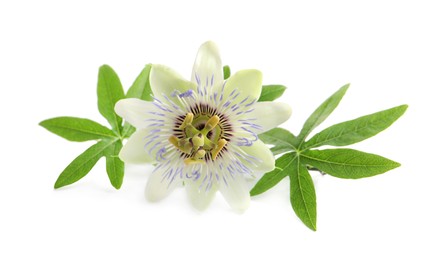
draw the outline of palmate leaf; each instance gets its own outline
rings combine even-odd
[[[124,92],[119,78],[115,72],[109,65],[104,65],[100,67],[99,71],[97,88],[98,104],[98,109],[102,116],[106,118],[109,123],[114,131],[119,135],[121,135],[122,125],[121,127],[122,119],[115,113],[114,109],[116,102],[124,97]]]
[[[406,105],[402,105],[396,107],[348,121],[334,125],[320,132],[314,136],[307,142],[303,145],[302,149],[309,149],[325,145],[341,146],[353,144],[371,137],[386,129],[396,121],[400,117],[404,114],[408,106]]]
[[[150,84],[150,78],[151,64],[147,64],[143,69],[137,77],[130,88],[128,90],[126,96],[126,98],[137,98],[148,101],[152,101],[152,92]]]
[[[316,197],[313,183],[308,171],[315,170],[335,177],[349,179],[356,179],[374,176],[388,171],[400,166],[400,164],[381,156],[350,149],[309,150],[324,145],[345,146],[364,140],[377,134],[387,128],[403,115],[408,105],[403,105],[334,125],[318,133],[309,140],[305,141],[309,134],[333,112],[348,89],[348,85],[345,85],[336,92],[318,107],[306,121],[299,135],[295,136],[287,130],[280,128],[276,128],[259,135],[260,139],[267,144],[274,145],[271,149],[274,155],[285,153],[276,160],[274,170],[265,174],[257,183],[250,193],[252,196],[260,194],[272,188],[286,176],[290,176],[290,200],[295,213],[304,224],[312,230],[316,230]]]
[[[105,152],[109,147],[113,145],[114,141],[108,140],[103,140],[93,145],[81,154],[70,163],[63,171],[59,176],[54,186],[55,189],[71,184],[79,180],[89,173],[89,172],[101,157],[104,156]]]
[[[263,141],[264,143],[274,145],[271,149],[272,153],[275,155],[290,151],[292,151],[296,150],[296,138],[292,133],[285,129],[281,128],[275,128],[271,130],[270,130],[259,135],[259,139]]]
[[[106,170],[110,181],[113,187],[117,188],[115,189],[120,189],[121,186],[123,182],[124,174],[124,162],[119,159],[118,154],[119,154],[122,147],[122,142],[119,140],[115,142],[110,146],[109,146],[105,152],[106,160]]]
[[[253,196],[261,194],[270,189],[280,182],[284,178],[287,176],[292,169],[291,165],[296,157],[296,153],[287,153],[282,156],[275,161],[275,169],[265,174],[256,184],[250,192],[250,195]]]
[[[338,105],[346,92],[350,84],[347,84],[342,87],[336,92],[321,104],[310,116],[306,121],[298,136],[297,145],[301,145],[309,134],[320,124],[331,114]]]
[[[62,137],[70,141],[76,141],[80,142],[84,141],[106,139],[112,138],[116,138],[115,134],[111,130],[100,124],[91,120],[82,118],[72,117],[59,117],[55,118],[49,119],[43,121],[38,124],[45,128],[49,131]]]
[[[312,230],[316,231],[316,195],[314,186],[310,175],[306,167],[302,165],[299,157],[296,157],[290,165],[291,169],[289,174],[290,180],[290,198],[291,204],[296,214],[303,223]]]
[[[374,176],[391,170],[400,166],[400,164],[378,155],[372,154],[350,149],[328,149],[324,150],[314,150],[306,151],[301,154],[301,159],[304,164],[310,165],[326,173],[335,177],[349,179],[356,179]]]
[[[305,165],[302,165],[299,156],[293,152],[291,153],[286,153],[276,160],[276,168],[272,171],[265,174],[258,182],[250,192],[251,196],[254,196],[262,193],[273,187],[288,175],[290,178],[290,200],[294,211],[301,221],[308,227],[313,230],[316,230],[316,197],[314,185]]]
[[[122,140],[130,136],[134,129],[131,125],[127,125],[123,128],[121,124],[122,120],[114,111],[115,102],[125,97],[121,83],[115,71],[109,65],[102,65],[99,70],[97,89],[99,111],[109,122],[113,129],[113,131],[91,120],[82,118],[70,117],[58,117],[42,121],[40,125],[50,131],[70,141],[80,141],[97,140],[98,142],[90,147],[71,162],[63,171],[59,176],[54,186],[56,189],[76,182],[88,174],[91,169],[101,157],[106,156],[106,170],[111,183],[117,190],[121,187],[124,175],[124,163],[119,159],[118,155],[122,147]],[[128,91],[127,97],[134,97],[146,100],[151,100],[151,91],[149,79],[151,65],[146,65]]]

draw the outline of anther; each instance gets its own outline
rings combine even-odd
[[[203,149],[200,149],[195,153],[194,158],[196,159],[200,159],[204,158],[204,157],[206,153],[207,152]]]
[[[180,144],[179,146],[179,142],[180,140],[175,136],[173,135],[169,137],[168,141],[177,148],[179,148]]]
[[[220,120],[220,118],[216,115],[212,116],[206,123],[204,129],[207,133],[208,132],[217,126]]]
[[[191,143],[190,142],[186,142],[180,149],[182,151],[187,154],[190,154],[191,152],[193,147]]]
[[[212,160],[215,160],[218,155],[223,148],[227,143],[228,142],[224,139],[220,139],[216,145],[212,150],[211,152],[212,158]]]
[[[191,153],[192,149],[192,145],[188,140],[184,139],[179,139],[175,136],[173,135],[169,137],[168,141],[178,149],[184,153],[189,154]]]
[[[184,129],[189,125],[191,124],[194,118],[194,117],[193,113],[187,113],[185,118],[184,119],[182,123],[179,127],[179,129],[183,130]]]

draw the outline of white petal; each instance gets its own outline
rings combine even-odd
[[[161,99],[163,96],[163,94],[169,97],[177,91],[180,93],[183,93],[189,90],[196,90],[196,84],[192,82],[188,81],[184,79],[177,73],[172,69],[162,65],[158,65],[154,64],[151,69],[150,76],[150,82],[152,91],[155,97]]]
[[[149,126],[147,125],[153,123],[146,120],[156,118],[154,115],[149,113],[150,112],[158,110],[158,109],[152,102],[144,101],[139,99],[133,98],[129,98],[127,99],[123,99],[118,101],[115,106],[115,112],[129,123],[137,128],[143,128]]]
[[[291,107],[288,104],[276,102],[259,102],[255,104],[254,109],[247,117],[256,119],[252,122],[262,128],[258,129],[254,129],[254,133],[258,134],[272,129],[283,123],[289,119],[292,113]]]
[[[265,172],[272,171],[275,167],[275,159],[273,155],[268,146],[264,144],[261,140],[257,140],[250,146],[238,146],[238,148],[242,150],[246,156],[247,160],[245,159],[241,159],[244,164],[248,167],[254,171]]]
[[[153,202],[158,201],[164,198],[172,192],[181,182],[181,180],[177,178],[172,181],[172,182],[168,179],[164,177],[164,172],[160,171],[155,171],[150,177],[147,183],[145,191],[145,195],[147,200]]]
[[[202,211],[206,209],[212,201],[214,199],[216,192],[218,189],[216,185],[212,185],[208,191],[204,185],[203,184],[201,188],[201,181],[195,181],[191,179],[187,179],[185,185],[188,196],[193,206],[198,210]],[[199,179],[202,180],[202,178]]]
[[[258,100],[261,93],[262,85],[262,73],[257,70],[249,69],[251,70],[243,70],[239,71],[233,75],[226,81],[224,89],[224,97],[231,97],[230,96],[237,97],[231,102],[238,103],[244,99],[248,97],[249,101]]]
[[[145,137],[149,134],[149,129],[141,129],[133,133],[121,150],[119,156],[121,160],[127,163],[135,163],[133,164],[142,163],[150,163],[155,162],[155,158],[149,155],[145,148],[146,141]]]
[[[250,202],[250,196],[246,181],[242,175],[234,175],[236,177],[227,179],[227,186],[224,182],[220,182],[220,186],[219,189],[225,199],[234,210],[241,212],[245,211],[248,207]]]
[[[198,51],[194,64],[192,73],[191,80],[202,87],[209,86],[216,86],[223,81],[223,71],[222,64],[219,53],[218,49],[215,43],[209,41],[203,44],[202,44]]]

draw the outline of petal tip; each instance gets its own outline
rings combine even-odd
[[[275,168],[275,159],[273,155],[273,154],[269,148],[266,160],[259,166],[261,166],[259,170],[263,172],[269,172],[274,170]]]
[[[244,97],[249,97],[253,99],[259,99],[260,95],[261,95],[262,85],[263,76],[260,70],[252,69],[244,69],[246,70],[241,70],[232,75],[231,77],[226,80],[225,91],[230,93],[234,89],[238,89]]]
[[[216,184],[211,186],[210,190],[201,190],[200,188],[201,182],[196,182],[192,180],[186,180],[185,182],[185,186],[189,200],[194,209],[201,212],[207,209],[215,197],[216,193],[218,189]]]
[[[172,69],[164,65],[158,64],[152,64],[151,67],[150,75],[150,79],[152,79],[152,77],[157,75],[159,73],[169,72],[173,71]],[[174,71],[173,73],[175,73]]]
[[[138,99],[134,98],[124,98],[126,99],[121,99],[117,101],[114,107],[114,110],[117,115],[127,120],[127,114],[130,113],[131,109],[131,107],[134,103],[139,101]]]
[[[145,199],[150,202],[156,202],[160,200],[158,196],[156,196],[146,188],[145,193]]]
[[[156,158],[146,151],[145,146],[145,136],[149,134],[149,129],[139,129],[129,137],[126,143],[120,151],[119,153],[119,157],[123,162],[133,164],[139,164],[154,163],[156,162]],[[155,151],[152,153],[155,154]]]
[[[235,203],[232,205],[231,206],[234,211],[240,214],[242,214],[249,208],[250,204],[250,197],[247,197],[247,198],[241,201],[242,202]]]
[[[237,74],[243,76],[252,77],[260,81],[262,81],[263,75],[261,71],[256,69],[245,69],[237,72]]]
[[[196,84],[193,83],[182,78],[177,72],[170,68],[164,65],[156,64],[152,64],[150,72],[150,82],[151,88],[153,93],[156,98],[161,98],[162,94],[169,95],[177,90],[183,93],[190,89],[196,90]]]
[[[160,192],[149,185],[147,185],[145,189],[145,199],[150,202],[157,202],[164,198],[165,196],[164,194],[160,194]]]
[[[200,85],[200,79],[203,83],[205,79],[213,85],[222,82],[224,77],[223,72],[222,63],[219,51],[217,46],[213,41],[208,41],[203,43],[198,50],[194,63],[191,78],[192,81]]]
[[[280,104],[282,113],[284,113],[286,117],[286,118],[282,123],[288,120],[292,115],[292,110],[291,106],[285,103],[278,103]]]
[[[261,71],[254,69],[244,69],[246,70],[241,70],[235,73],[230,79],[231,80],[235,80],[235,79],[239,81],[246,82],[251,88],[252,86],[258,90],[260,95],[261,91],[262,83],[263,79],[263,75]]]
[[[191,198],[190,202],[191,200],[191,206],[192,204],[193,208],[200,212],[202,212],[206,210],[209,206],[209,204],[205,204],[198,202],[200,201],[192,200]]]
[[[203,50],[207,50],[211,52],[212,53],[219,53],[219,50],[217,44],[213,41],[210,40],[205,42],[200,46],[200,51]]]
[[[232,179],[228,180],[228,184],[224,185],[220,185],[219,189],[224,198],[233,210],[239,213],[243,212],[249,207],[250,201],[250,197],[249,188],[248,188],[244,178],[239,176],[239,178]]]
[[[120,99],[122,100],[118,100],[115,105],[114,108],[115,113],[121,117],[122,117],[122,116],[124,109],[125,99]]]

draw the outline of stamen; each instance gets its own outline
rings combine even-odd
[[[169,137],[168,141],[177,148],[179,148],[179,143],[178,145],[179,140],[178,137],[177,137],[173,135]]]
[[[194,117],[193,113],[187,113],[185,118],[184,119],[182,123],[179,127],[179,129],[183,130],[184,129],[188,126],[191,125],[192,122]]]
[[[204,133],[205,131],[205,134],[217,126],[220,120],[220,118],[216,115],[215,115],[211,117],[206,123],[204,128],[202,132]]]
[[[223,148],[227,143],[228,142],[224,139],[219,139],[217,145],[212,149],[211,153],[212,157],[212,160],[215,160],[218,155]]]
[[[190,154],[192,150],[192,145],[189,141],[189,140],[184,139],[180,139],[179,138],[173,135],[168,138],[169,142],[182,152],[186,154]]]
[[[203,149],[199,149],[195,154],[194,158],[196,159],[200,159],[204,158],[204,157],[206,153],[207,152]]]

